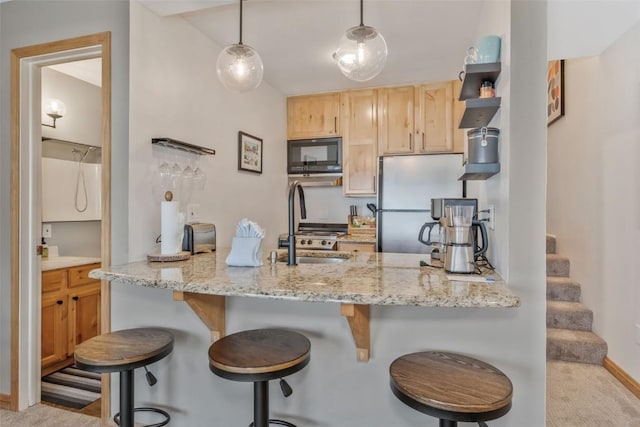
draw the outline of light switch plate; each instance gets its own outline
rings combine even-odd
[[[45,238],[51,238],[52,236],[52,224],[48,223],[43,223],[42,226],[42,237]]]

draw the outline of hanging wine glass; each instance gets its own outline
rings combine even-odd
[[[195,190],[200,191],[204,190],[204,188],[206,180],[206,175],[199,166],[195,168],[193,179],[193,186]]]
[[[173,183],[173,188],[177,189],[180,188],[182,176],[182,169],[180,165],[176,162],[172,166],[171,170],[171,174]]]
[[[162,188],[170,188],[172,185],[172,168],[166,160],[159,165],[157,170],[160,186]]]
[[[185,207],[190,201],[193,190],[193,186],[194,172],[189,163],[186,168],[182,172],[182,191]]]

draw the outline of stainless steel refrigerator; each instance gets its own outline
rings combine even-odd
[[[445,197],[463,197],[463,182],[458,180],[463,164],[463,154],[435,154],[431,155],[387,156],[379,156],[378,173],[379,188],[377,202],[377,250],[383,252],[418,253],[429,253],[431,249],[418,241],[418,234],[422,225],[426,222],[433,221],[430,212],[430,202],[432,198]],[[432,236],[437,239],[435,230]]]

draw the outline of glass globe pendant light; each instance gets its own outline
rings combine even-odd
[[[363,25],[363,0],[360,0],[360,25],[355,27],[349,28],[341,38],[338,47],[333,55],[341,72],[348,78],[355,81],[367,81],[377,76],[385,66],[388,52],[386,43],[382,35],[375,28]]]
[[[261,84],[264,69],[262,61],[257,51],[251,47],[242,43],[242,4],[243,0],[240,0],[240,30],[239,43],[225,47],[218,56],[216,66],[218,78],[225,87],[236,92],[244,92],[255,89]]]

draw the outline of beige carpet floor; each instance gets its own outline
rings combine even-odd
[[[75,413],[41,404],[36,405],[18,413],[4,410],[0,410],[0,426],[5,427],[64,427],[100,427],[100,419],[86,415]]]
[[[602,427],[606,426],[625,427],[640,427],[640,400],[623,386],[601,366],[555,361],[548,361],[547,366],[547,427]],[[0,410],[0,426],[23,427],[100,427],[100,420],[94,417],[78,414],[44,405],[37,405],[19,413]]]
[[[606,426],[625,427],[640,427],[640,400],[626,388],[605,369],[601,366],[586,364],[555,361],[547,361],[547,427],[602,427]]]

